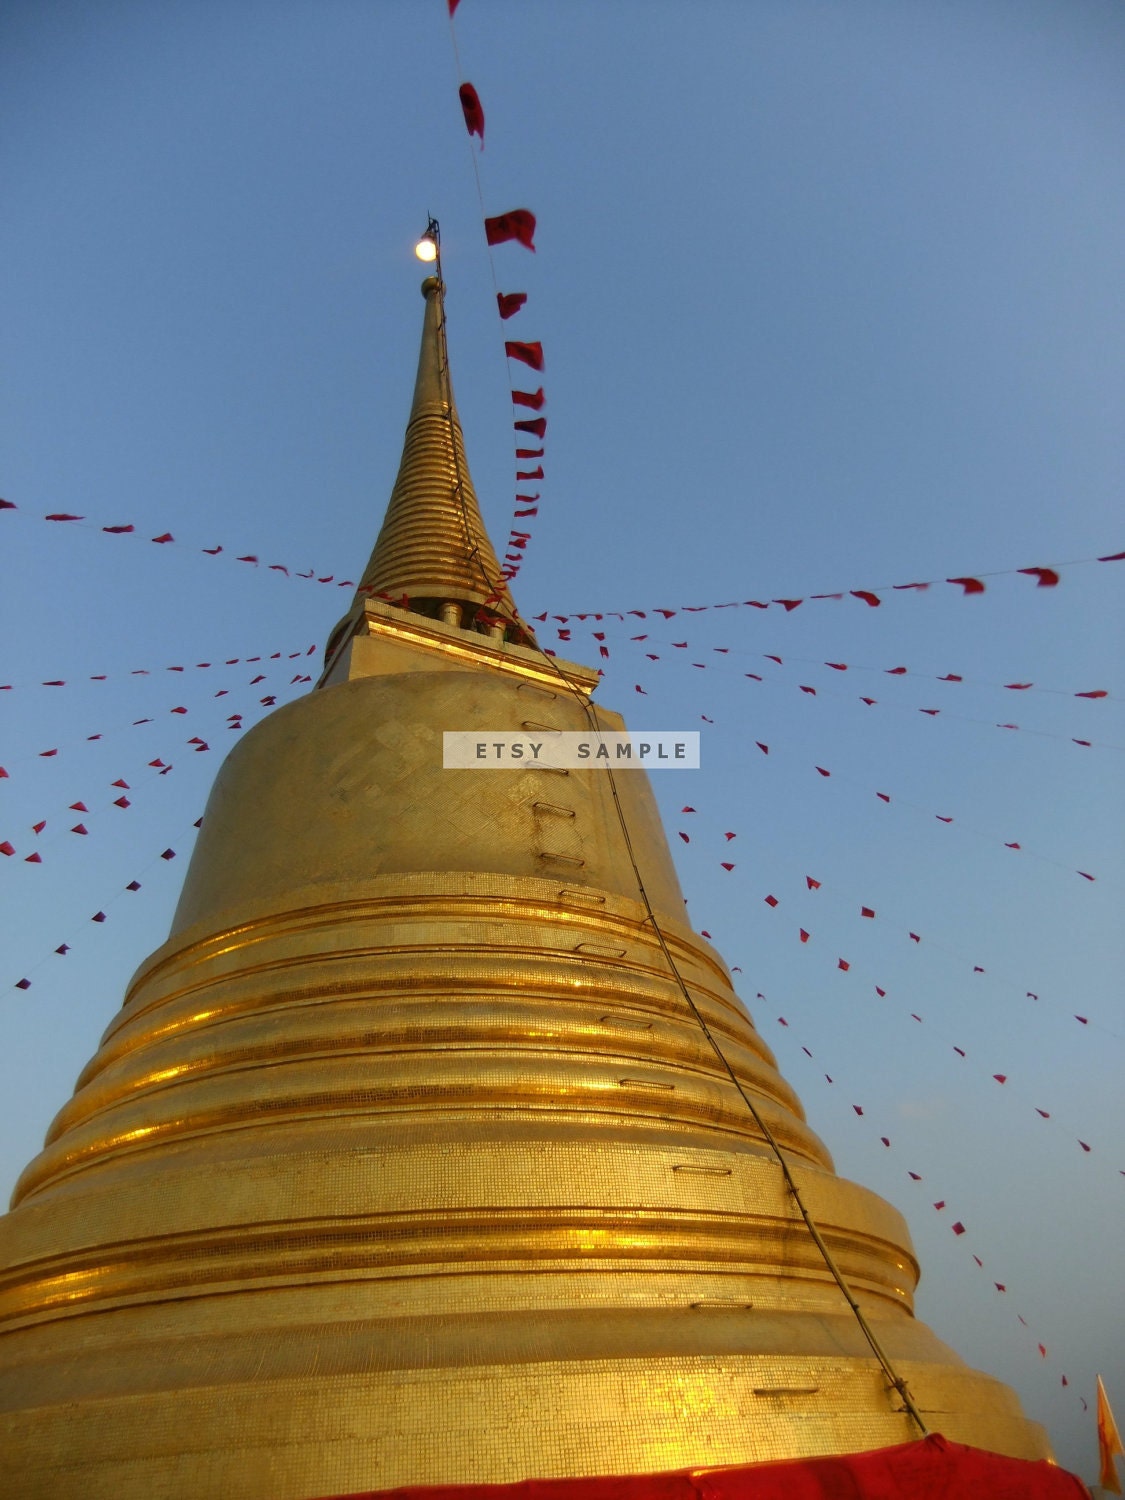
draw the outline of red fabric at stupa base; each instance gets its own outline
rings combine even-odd
[[[405,1488],[323,1498],[327,1500],[985,1500],[1089,1500],[1089,1491],[1075,1475],[1045,1462],[1014,1459],[953,1443],[937,1434],[920,1441],[861,1454],[647,1475],[521,1481],[513,1484],[464,1485]]]

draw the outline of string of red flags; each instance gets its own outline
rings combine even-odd
[[[981,829],[955,814],[934,811],[899,795],[871,788],[855,778],[823,765],[810,762],[809,769],[822,780],[837,780],[871,794],[884,805],[898,805],[906,807],[946,826],[956,825],[960,831],[985,841],[1001,845],[1006,849],[1080,877],[1088,883],[1095,883],[1098,877],[1089,871],[1072,867],[1057,859],[1041,853],[1030,847],[1021,839],[1005,839],[1003,835]],[[764,757],[771,754],[771,743],[757,740],[756,745]],[[681,830],[680,837],[686,842],[691,841]]]
[[[960,1243],[978,1271],[983,1272],[992,1283],[995,1296],[1002,1299],[1032,1341],[1035,1354],[1040,1360],[1049,1361],[1052,1355],[1049,1347],[1017,1308],[1011,1305],[1014,1296],[1010,1274],[1001,1267],[987,1267],[984,1259],[972,1248],[971,1229],[957,1213],[947,1198],[943,1196],[931,1200],[932,1211],[946,1217],[950,1231]],[[803,1057],[819,1074],[823,1086],[834,1088],[847,1087],[830,1060],[831,1074],[818,1069],[818,1058],[809,1047],[790,1034],[789,1039]],[[883,1127],[873,1122],[866,1104],[852,1103],[848,1114],[854,1123],[873,1134]],[[934,1188],[930,1174],[907,1169],[905,1175],[914,1185],[923,1185],[932,1194]],[[897,1148],[888,1134],[880,1134],[877,1138],[883,1148],[897,1155]],[[1066,1373],[1059,1371],[1059,1382],[1064,1389],[1072,1385]],[[791,1033],[790,1023],[785,1017],[778,1016],[777,1023]],[[764,1002],[765,996],[759,992],[758,999]],[[1004,1279],[996,1280],[997,1273]]]
[[[217,671],[245,663],[258,663],[264,660],[278,660],[286,656],[291,660],[315,655],[320,648],[316,642],[305,649],[285,653],[279,652],[227,659],[166,666],[161,668],[137,668],[124,672],[90,674],[77,678],[42,680],[37,683],[0,683],[0,692],[37,686],[57,688],[87,682],[103,682],[145,677],[154,678],[165,672],[180,673],[211,669]]]
[[[919,714],[932,719],[940,717],[950,721],[1068,743],[1084,748],[1097,748],[1121,751],[1125,746],[1114,742],[1060,733],[1010,721],[987,720],[944,707],[906,705],[860,693],[856,699],[867,707],[881,707],[899,713]],[[775,687],[780,685],[772,674],[768,677],[753,671],[730,672],[724,660],[707,662],[644,650],[643,655],[647,662],[678,663],[696,670],[708,670],[723,675],[736,675],[746,680]],[[814,699],[822,696],[851,702],[851,695],[822,685],[797,683],[797,691]],[[696,654],[704,655],[709,652],[722,658],[755,655],[724,646],[695,647]],[[650,633],[642,633],[614,643],[628,648],[664,643],[652,639]],[[1107,689],[1074,691],[1066,695],[1078,699],[1097,701],[1111,698]],[[600,658],[610,658],[605,631],[590,631],[591,638],[598,644]],[[774,653],[762,653],[759,658],[783,668],[790,659]],[[563,643],[573,642],[573,627],[558,626],[557,637]],[[691,650],[690,641],[668,640],[671,650]],[[840,671],[847,670],[847,663],[823,662],[824,666]],[[899,676],[910,675],[905,669],[884,669],[886,675]],[[962,682],[967,680],[957,674],[950,674],[941,681]],[[636,683],[633,690],[647,695],[647,689]],[[1049,690],[1061,696],[1063,690]],[[1023,685],[1005,684],[1010,687]]]
[[[753,608],[760,610],[777,607],[788,613],[808,601],[859,599],[867,605],[884,603],[884,597],[905,591],[921,592],[947,583],[960,587],[963,597],[985,592],[984,579],[1023,576],[1033,579],[1038,587],[1053,587],[1062,581],[1061,569],[1125,560],[1125,550],[1095,557],[1072,559],[1051,567],[1041,565],[986,571],[946,578],[880,586],[873,589],[845,589],[801,596],[738,600],[698,605],[652,606],[624,610],[570,611],[550,616],[563,625],[571,620],[645,618],[655,614],[669,620],[680,613],[697,613],[727,609]],[[221,544],[196,548],[200,553],[258,567],[290,577],[343,588],[355,588],[355,580],[279,563],[263,563],[260,553],[239,554]],[[45,514],[44,521],[69,524],[105,534],[145,539],[133,523],[102,524],[82,514],[61,511]],[[546,396],[541,388],[534,392],[512,389],[513,402],[540,411],[545,404]],[[514,429],[543,440],[547,425],[546,418],[515,420]],[[185,545],[172,532],[165,531],[147,539],[151,543]],[[0,498],[0,510],[16,512],[21,508],[10,500]],[[542,623],[550,613],[546,611],[532,618]],[[526,294],[502,294],[521,298],[520,307],[526,302]],[[513,306],[501,315],[510,317],[518,309]]]
[[[967,1064],[982,1082],[990,1082],[1004,1088],[1007,1093],[1015,1097],[1040,1119],[1051,1123],[1052,1127],[1065,1128],[1055,1110],[1045,1108],[1026,1096],[1018,1085],[1011,1083],[1015,1076],[1010,1067],[994,1072],[981,1068],[971,1061],[969,1049],[954,1041],[941,1028],[914,1011],[907,1012],[901,1007],[902,1014],[952,1048],[957,1057]],[[837,972],[854,975],[854,965],[848,957],[840,956],[837,951],[832,957],[833,967]],[[812,930],[802,927],[798,931],[798,942],[812,952],[816,952]],[[894,1004],[888,985],[872,982],[872,989],[880,1001],[890,1000]],[[1093,1155],[1094,1147],[1088,1140],[1075,1134],[1073,1138],[1084,1155]],[[771,910],[780,911],[782,903],[772,894],[762,899]],[[821,882],[812,876],[806,877],[807,891],[820,890]]]
[[[1110,750],[1125,750],[1125,746],[1087,736],[1067,735],[1050,730],[1025,727],[1024,732],[1037,738],[1066,742],[1087,748],[1098,747]],[[663,657],[657,652],[644,652],[647,661],[679,661],[680,666],[690,666],[700,670],[714,670],[722,675],[726,675],[726,668],[720,663],[696,661],[687,658]],[[1004,730],[1020,730],[1020,723],[998,723],[958,712],[948,712],[944,715],[951,720]],[[800,692],[816,699],[821,694],[843,700],[847,700],[847,694],[825,688],[817,688],[803,682],[797,686]],[[911,706],[890,702],[882,705],[896,712],[921,712],[932,717],[938,716],[938,709],[916,709]],[[781,687],[779,683],[756,672],[740,672],[735,674],[772,687]],[[572,632],[570,627],[558,627],[558,638],[570,643]],[[875,706],[883,700],[862,695],[858,700],[868,706]],[[1005,838],[1004,842],[1008,849],[1022,849],[1023,841],[1011,841]],[[633,690],[648,697],[648,688],[638,682],[634,682]],[[762,659],[772,661],[781,666],[783,659],[780,655],[768,654]],[[604,631],[591,631],[591,637],[597,642],[604,642]],[[817,774],[827,777],[833,773],[824,766],[817,766]],[[630,636],[630,643],[638,642],[648,643],[648,636]],[[942,822],[953,822],[954,818],[946,814],[934,814]],[[1089,871],[1079,869],[1080,876],[1087,880],[1095,879]],[[602,657],[609,657],[609,649],[600,644],[598,651]],[[714,650],[723,655],[729,654],[729,649],[724,646],[715,646]],[[714,719],[707,714],[701,714],[704,723],[714,723]],[[1053,858],[1053,863],[1060,868],[1069,868],[1063,862]],[[876,793],[884,802],[889,801],[889,796],[884,793]],[[687,642],[676,640],[671,646],[687,646]],[[1047,858],[1039,853],[1032,852],[1032,858]],[[916,804],[908,804],[920,811],[927,811]],[[1086,697],[1092,694],[1080,693],[1075,697]],[[1095,697],[1102,697],[1101,691]]]
[[[139,770],[123,768],[123,774],[112,779],[99,795],[78,799],[67,807],[68,817],[61,820],[49,844],[60,847],[65,841],[80,842],[92,835],[98,818],[116,819],[124,809],[133,808],[140,793],[155,787],[158,778],[172,774],[177,763],[172,754],[166,752],[148,760]],[[162,843],[158,852],[136,869],[132,878],[90,915],[89,922],[101,926],[112,917],[114,903],[137,893],[145,882],[146,871],[171,862],[185,852],[189,834],[200,827],[202,819],[198,817],[190,827]],[[79,942],[73,932],[63,943],[56,945],[30,965],[16,971],[20,977],[12,982],[16,989],[30,989],[36,971],[55,957],[69,955]],[[260,711],[275,707],[283,691],[262,697],[253,707],[228,713],[223,727],[235,734],[253,726],[249,723]],[[200,736],[194,736],[186,742],[190,748],[202,752],[212,747]],[[38,839],[49,823],[41,819],[32,829]],[[44,864],[36,849],[28,863]],[[0,854],[9,855],[10,840],[4,839]],[[81,823],[72,825],[70,820],[78,813]]]
[[[79,748],[89,743],[103,740],[117,732],[157,722],[165,712],[172,715],[188,715],[189,709],[185,704],[176,704],[157,715],[147,715],[125,724],[121,724],[86,735],[81,738],[35,752],[8,758],[0,768],[0,779],[11,779],[11,768],[45,759],[54,759],[63,752]],[[301,686],[311,684],[313,680],[311,674],[296,673],[290,680],[288,686]],[[269,681],[269,674],[260,672],[248,681],[250,687],[258,686]],[[262,706],[273,706],[276,701],[276,692],[262,697],[259,701]],[[230,690],[223,688],[213,696],[218,697],[229,696]]]
[[[1021,732],[1027,736],[1073,744],[1082,748],[1096,748],[1125,752],[1125,746],[1114,742],[1068,735],[1010,722],[997,722],[955,712],[945,712],[944,717],[951,721],[1011,732]],[[902,713],[918,713],[931,718],[939,717],[938,709],[915,708],[862,696],[857,700],[869,706],[881,706]],[[801,683],[798,689],[801,693],[815,698],[819,697],[822,690]],[[748,672],[739,675],[759,683],[767,682],[760,674]],[[681,663],[705,671],[708,664],[693,661]],[[648,689],[636,682],[633,691],[648,696]],[[610,653],[607,647],[599,647],[599,653],[602,658],[608,658]],[[843,700],[847,695],[829,692],[825,695]],[[648,660],[661,661],[660,655],[646,653]],[[702,713],[702,721],[713,725],[714,719]],[[545,654],[556,655],[554,651],[548,648]],[[830,774],[822,770],[820,775]]]
[[[924,930],[918,930],[886,912],[881,901],[877,906],[806,873],[801,873],[799,884],[806,893],[823,891],[840,905],[858,914],[859,919],[877,922],[880,928],[891,928],[915,947],[938,952],[964,965],[972,974],[989,974],[993,984],[999,984],[1022,1002],[1030,1001],[1044,1009],[1050,1009],[1086,1030],[1125,1041],[1121,1034],[1087,1014],[1076,1013],[1064,1002],[1056,1002],[1040,988],[1032,991],[1025,984],[997,971],[991,963],[986,966]],[[711,830],[696,836],[697,847],[706,839],[720,853],[730,853],[732,844],[738,837],[737,831],[727,830],[720,833],[712,826]],[[762,898],[765,905],[774,910],[782,903],[771,891]],[[737,862],[727,859],[718,861],[725,871],[732,873],[738,868]],[[681,811],[682,815],[704,816],[695,806],[685,806]],[[809,943],[811,933],[803,927],[799,929],[799,941]],[[680,830],[679,836],[686,844],[692,841],[689,835]],[[774,859],[786,858],[775,854]]]
[[[953,685],[980,686],[1006,691],[1026,692],[1094,701],[1123,701],[1120,696],[1102,687],[1077,689],[1051,687],[1030,681],[997,682],[973,677],[962,672],[926,673],[901,664],[884,667],[798,656],[787,651],[783,658],[780,653],[751,651],[736,646],[699,643],[694,648],[697,652],[767,661],[782,667],[792,664],[825,668],[839,674],[851,671],[874,674],[900,679],[930,681]],[[693,649],[690,640],[673,640],[670,635],[655,635],[650,631],[628,636],[628,643],[665,646],[680,650]],[[571,641],[573,627],[559,626],[559,639]],[[615,631],[621,627],[602,619],[608,630]],[[590,631],[594,640],[603,640],[606,634]],[[645,652],[649,660],[661,659]]]
[[[869,607],[879,607],[896,593],[921,593],[933,588],[948,585],[960,588],[962,597],[978,596],[986,591],[986,579],[1025,576],[1033,580],[1036,587],[1057,587],[1062,580],[1062,568],[1125,561],[1125,550],[1094,557],[1074,559],[1051,566],[1039,565],[977,571],[965,575],[860,588],[848,587],[826,592],[786,597],[773,597],[671,607],[647,606],[643,609],[570,611],[553,617],[565,623],[570,619],[596,619],[631,616],[646,618],[649,613],[670,618],[681,612],[696,613],[712,610],[750,608],[761,610],[777,608],[789,613],[809,601],[842,601],[854,599]]]
[[[252,553],[239,554],[221,544],[205,546],[184,542],[169,531],[147,538],[150,544],[184,546],[196,553],[252,566],[290,578],[343,588],[355,588],[354,580],[337,577],[331,573],[322,575],[314,568],[299,569],[294,566],[273,562],[263,562],[261,554]],[[45,522],[66,523],[74,527],[105,535],[139,541],[146,540],[145,535],[133,523],[117,524],[103,524],[84,515],[66,512],[52,512],[42,518]],[[21,513],[18,505],[6,499],[0,499],[0,510]]]
[[[176,847],[171,844],[166,845],[137,870],[135,875],[118,891],[112,894],[89,918],[89,923],[99,927],[109,922],[116,902],[144,890],[146,883],[143,878],[155,868],[168,865],[186,850],[184,846],[188,835],[193,836],[202,824],[202,815],[175,838]],[[80,947],[80,941],[73,932],[68,939],[53,947],[50,953],[45,954],[25,969],[20,978],[12,983],[11,987],[24,993],[32,988],[36,981],[34,977],[55,957],[67,957]]]
[[[499,317],[503,324],[523,311],[528,301],[527,292],[501,290],[493,248],[515,244],[535,253],[536,215],[524,206],[490,216],[486,211],[478,152],[471,149],[474,138],[479,140],[480,152],[484,150],[485,110],[476,86],[464,77],[453,19],[454,7],[450,6],[450,33],[459,80],[459,101],[469,140],[473,171],[482,215]],[[513,364],[521,364],[539,373],[545,368],[542,342],[505,338],[504,349],[509,368],[512,405],[542,412],[546,399],[542,386],[534,391],[523,390],[511,377]],[[521,568],[532,533],[524,527],[512,526],[505,548],[499,573],[484,606],[497,605]],[[516,493],[513,520],[525,522],[537,517],[541,494]],[[531,470],[516,470],[516,486],[544,479],[543,465]],[[543,418],[532,428],[516,418],[514,432],[533,432],[542,443],[547,425]],[[517,448],[516,459],[543,454],[530,455]]]
[[[71,835],[88,836],[92,830],[86,825],[96,816],[113,808],[124,810],[131,808],[138,791],[150,780],[170,774],[174,768],[174,763],[159,756],[146,763],[150,774],[139,780],[136,772],[130,772],[134,779],[130,781],[121,776],[109,783],[109,789],[118,793],[106,806],[100,805],[104,794],[97,798],[88,793],[89,802],[79,799],[67,805],[66,813],[62,814],[62,825],[56,828],[56,815],[48,814],[29,825],[37,841],[49,827],[59,836]],[[30,853],[22,856],[25,863],[42,866],[44,849],[37,847]],[[22,852],[7,839],[0,843],[0,852],[13,858]],[[68,819],[67,814],[80,813],[84,820],[67,827]],[[211,748],[204,741],[200,740],[193,748]],[[232,727],[242,728],[242,723]]]
[[[24,826],[35,838],[30,847],[21,836],[10,829],[0,843],[0,855],[10,858],[20,857],[27,864],[42,865],[49,849],[72,836],[87,837],[92,833],[91,823],[100,814],[118,815],[133,806],[138,791],[143,785],[172,772],[174,751],[162,746],[162,754],[146,761],[141,769],[131,769],[126,765],[119,767],[121,774],[105,783],[112,795],[106,802],[104,787],[96,796],[88,791],[74,800],[40,811],[42,815],[28,820]],[[248,727],[247,718],[261,708],[270,709],[277,704],[277,693],[261,697],[252,709],[230,711],[220,729],[238,734]],[[184,742],[193,753],[207,753],[212,747],[208,740],[197,733]],[[179,705],[170,712],[187,716],[190,712],[185,706]],[[296,678],[289,686],[299,685]],[[306,676],[299,683],[308,683]],[[72,821],[76,813],[79,821]]]

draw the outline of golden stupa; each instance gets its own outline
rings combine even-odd
[[[710,945],[692,931],[647,776],[587,770],[442,770],[442,730],[622,729],[620,716],[590,704],[596,671],[546,657],[516,613],[479,515],[447,374],[442,287],[430,279],[414,404],[388,513],[353,607],[334,633],[318,689],[264,719],[229,754],[212,791],[169,940],[146,961],[0,1223],[0,1493],[27,1500],[292,1500],[408,1485],[637,1473],[882,1448],[916,1439],[921,1427],[871,1348],[786,1186],[773,1137],[821,1237],[925,1425],[957,1441],[1017,1457],[1044,1457],[1048,1442],[1006,1387],[966,1366],[911,1313],[917,1268],[902,1217],[879,1197],[839,1177]]]

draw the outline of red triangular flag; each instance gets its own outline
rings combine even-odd
[[[541,371],[544,367],[544,356],[541,342],[505,341],[505,353],[508,358],[520,361],[526,364],[536,371]]]
[[[464,82],[459,89],[459,97],[468,134],[479,136],[483,150],[485,121],[483,108],[475,87],[470,82]]]
[[[527,303],[527,293],[498,293],[497,298],[500,318],[506,320],[512,317]]]
[[[535,247],[533,242],[536,225],[536,217],[527,209],[516,209],[484,220],[486,240],[489,245],[495,245],[515,240],[534,253]]]
[[[513,404],[529,407],[534,410],[539,410],[545,405],[545,396],[542,386],[536,392],[532,393],[513,389],[511,393]]]
[[[1060,582],[1060,576],[1054,569],[1046,567],[1031,567],[1017,570],[1020,574],[1037,577],[1037,587],[1054,587]]]

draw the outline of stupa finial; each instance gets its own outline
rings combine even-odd
[[[439,256],[435,255],[435,271],[421,283],[426,303],[416,381],[401,462],[380,533],[357,590],[356,605],[365,598],[380,598],[411,610],[472,628],[478,622],[504,621],[506,638],[521,645],[531,643],[530,633],[520,621],[502,569],[483,522],[464,451],[463,437],[450,380],[445,324],[445,292]],[[432,219],[424,243],[437,247],[437,224]]]

